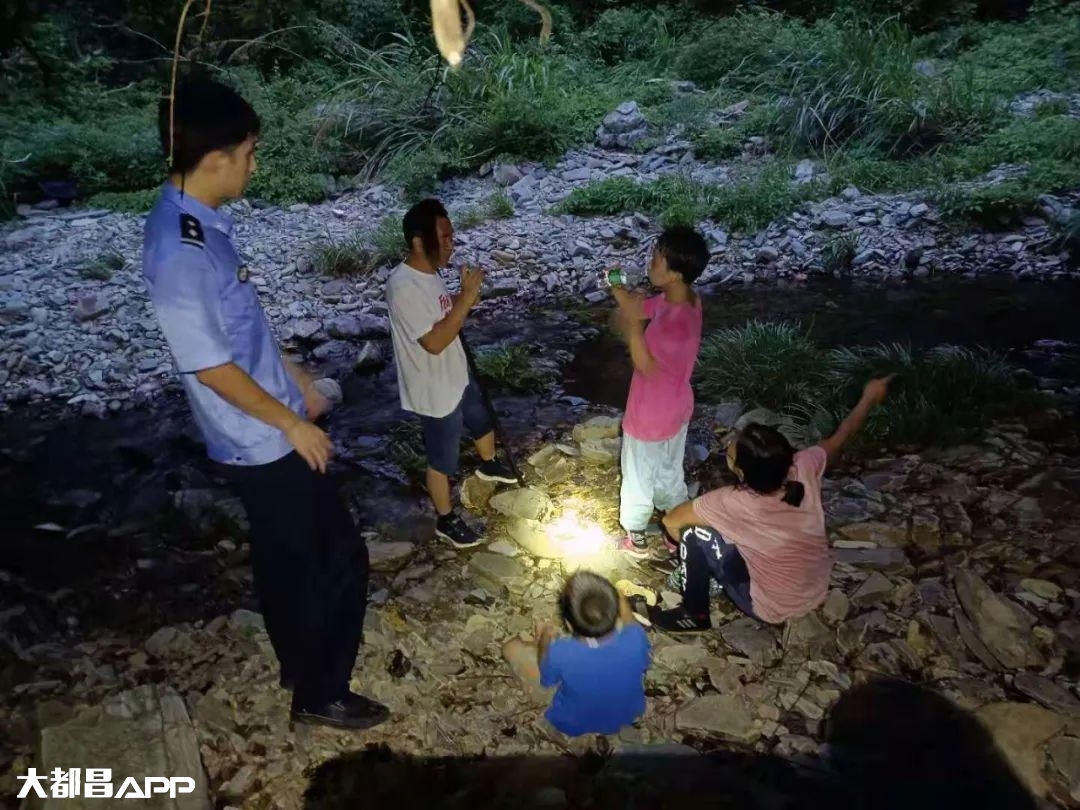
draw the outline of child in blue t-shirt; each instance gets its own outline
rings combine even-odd
[[[646,710],[643,677],[650,663],[650,648],[645,632],[635,619],[631,607],[608,580],[591,572],[579,571],[568,578],[559,602],[561,616],[573,638],[556,638],[556,630],[548,624],[539,629],[535,646],[514,638],[504,646],[504,656],[518,675],[530,685],[557,689],[545,717],[557,730],[569,736],[588,734],[614,734],[640,717]]]

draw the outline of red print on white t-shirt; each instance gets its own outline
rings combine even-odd
[[[452,300],[449,294],[442,294],[439,298],[440,306],[443,313],[445,313],[452,309]]]

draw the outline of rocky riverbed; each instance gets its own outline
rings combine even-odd
[[[982,720],[1029,789],[1067,807],[1080,798],[1080,705],[1074,685],[1080,669],[1080,559],[1080,451],[1075,434],[1042,425],[1002,424],[980,444],[843,466],[828,479],[825,500],[837,562],[828,601],[818,612],[776,629],[749,622],[716,600],[713,632],[688,639],[652,634],[654,664],[648,675],[649,710],[639,726],[613,739],[553,740],[536,724],[537,702],[519,688],[498,657],[501,642],[554,612],[554,599],[566,571],[581,564],[652,589],[667,603],[663,571],[569,542],[612,526],[617,498],[617,417],[565,411],[562,424],[531,444],[527,475],[536,488],[496,494],[476,479],[466,479],[461,498],[488,521],[488,545],[460,554],[432,542],[431,522],[415,508],[395,521],[369,524],[368,538],[375,569],[365,643],[353,684],[391,706],[392,721],[362,736],[287,728],[287,694],[278,688],[276,667],[259,615],[247,607],[249,578],[243,518],[211,482],[172,495],[180,521],[150,549],[97,583],[99,600],[122,600],[128,588],[168,609],[187,590],[204,606],[166,624],[149,607],[79,626],[55,620],[86,594],[36,592],[33,584],[7,573],[5,591],[24,590],[2,615],[5,749],[2,795],[37,757],[46,768],[111,764],[121,772],[160,759],[199,768],[199,803],[166,806],[301,807],[317,766],[326,807],[358,798],[366,761],[355,754],[371,744],[419,758],[493,756],[670,752],[659,744],[689,744],[688,757],[728,750],[786,764],[815,762],[826,712],[848,689],[874,675],[900,676],[930,685]],[[715,413],[693,425],[690,474],[701,485],[717,483]],[[808,789],[797,779],[785,788],[764,779],[752,758],[734,770],[726,789],[760,803],[771,794]],[[529,794],[565,796],[563,782],[548,769]],[[202,567],[176,565],[176,556],[201,556]]]
[[[171,361],[145,296],[139,268],[143,218],[104,211],[23,208],[24,219],[3,227],[0,260],[0,382],[4,404],[51,403],[98,415],[145,405],[171,384]],[[513,217],[458,228],[459,257],[480,263],[488,270],[487,290],[504,319],[552,301],[587,303],[604,299],[596,287],[598,271],[614,262],[641,263],[660,225],[642,214],[587,219],[554,213],[556,204],[592,181],[622,177],[644,182],[672,174],[714,184],[731,184],[757,170],[768,158],[766,145],[750,138],[741,157],[719,165],[696,160],[690,143],[675,133],[646,153],[625,150],[648,133],[641,112],[630,102],[604,120],[595,147],[570,152],[554,166],[493,164],[479,177],[446,181],[439,194],[458,219],[483,208],[494,193],[504,190],[514,205]],[[942,224],[933,201],[921,194],[873,195],[850,186],[835,197],[815,202],[753,234],[730,233],[712,224],[705,228],[714,256],[701,284],[720,286],[778,279],[795,283],[836,272],[827,257],[840,236],[851,253],[847,276],[873,280],[1005,274],[1026,279],[1056,279],[1075,275],[1066,253],[1056,252],[1051,225],[1068,221],[1076,201],[1069,197],[1043,197],[1043,216],[1028,219],[1018,231],[1006,233],[961,232]],[[384,270],[363,278],[329,279],[315,272],[313,257],[319,245],[375,232],[386,217],[403,213],[405,202],[397,191],[383,185],[340,191],[330,202],[279,207],[239,200],[227,208],[237,221],[235,237],[279,337],[310,361],[343,360],[377,368],[382,358],[373,346],[352,347],[341,342],[385,336]],[[806,159],[793,170],[792,184],[825,178],[824,167]],[[1025,170],[1002,165],[978,182],[994,185]],[[746,105],[735,105],[720,116],[730,122],[742,114]]]

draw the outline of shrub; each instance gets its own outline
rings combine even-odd
[[[37,180],[76,180],[81,194],[86,196],[105,191],[125,191],[135,188],[150,188],[162,180],[165,169],[152,116],[148,110],[130,111],[123,115],[83,121],[52,118],[53,112],[38,109],[41,119],[34,121],[7,121],[0,125],[0,153],[8,159],[0,166],[0,179],[11,193],[33,189]]]
[[[669,28],[670,12],[666,9],[613,8],[602,12],[581,38],[593,55],[606,65],[617,66],[627,62],[645,62],[658,67],[667,63],[673,53],[675,42]]]
[[[520,391],[531,391],[540,388],[544,379],[532,369],[528,348],[520,344],[516,344],[498,348],[480,350],[475,357],[478,374],[485,379],[510,389]]]
[[[1064,91],[1080,88],[1080,19],[1074,4],[1071,12],[1061,11],[1045,16],[1037,16],[1023,23],[986,25],[972,30],[973,45],[958,55],[956,66],[972,70],[980,85],[990,87],[999,95],[1007,97],[1030,90],[1045,89]]]
[[[790,323],[774,323],[753,321],[742,327],[724,329],[706,336],[699,355],[696,387],[702,396],[717,401],[738,401],[748,408],[761,407],[783,414],[803,413],[821,406],[821,377],[825,370],[825,356],[800,327]]]

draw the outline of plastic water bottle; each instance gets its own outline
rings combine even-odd
[[[615,267],[601,273],[600,286],[609,289],[614,287],[633,288],[639,286],[642,282],[644,278],[644,274],[639,270],[635,268],[627,268]]]

